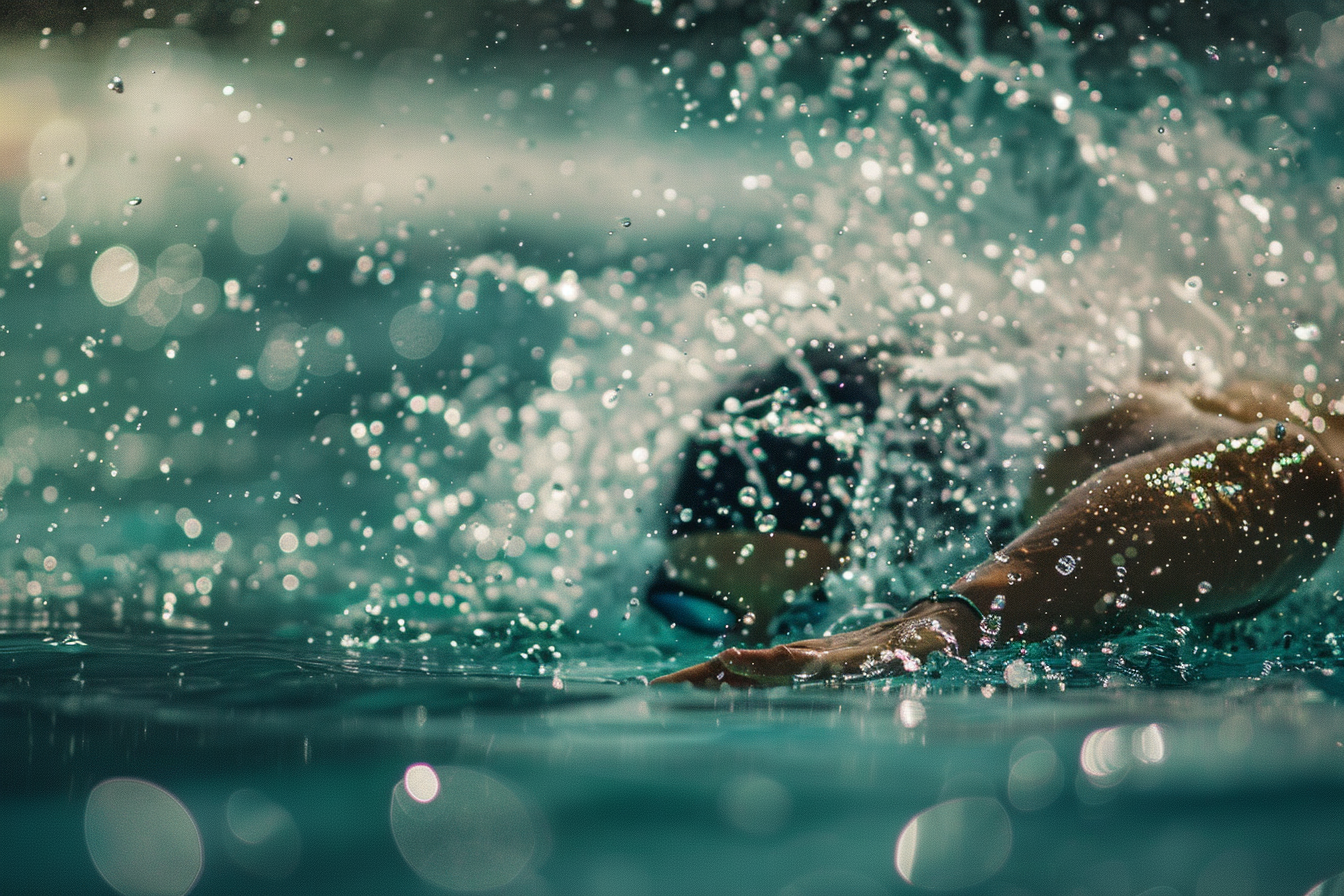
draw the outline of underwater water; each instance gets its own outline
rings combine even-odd
[[[282,5],[266,0],[73,10],[17,1],[0,14],[0,229],[11,235],[0,285],[0,826],[5,893],[840,893],[1299,894],[1344,891],[1343,560],[1255,618],[1206,627],[1162,616],[1101,644],[1057,641],[932,661],[910,677],[742,694],[654,688],[646,682],[723,646],[668,627],[639,600],[661,556],[662,505],[699,410],[741,376],[812,340],[884,346],[907,364],[892,414],[861,433],[866,467],[854,504],[856,557],[828,579],[825,628],[859,626],[921,597],[1015,530],[1031,473],[1081,405],[1151,374],[1209,386],[1251,375],[1339,393],[1344,372],[1344,2],[957,4],[529,3]]]

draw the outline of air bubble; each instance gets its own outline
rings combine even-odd
[[[1211,583],[1207,581],[1201,581],[1196,588],[1201,595],[1210,593],[1212,589]]]
[[[1206,55],[1210,60],[1215,62],[1220,60],[1219,52],[1217,47],[1213,45],[1210,45],[1205,47],[1204,51]]]
[[[296,493],[291,495],[288,500],[291,505],[297,505],[301,504],[302,500],[302,496]]]
[[[129,206],[139,206],[143,201],[141,197],[136,196],[127,200],[126,204]]]
[[[246,158],[240,153],[236,153],[231,157],[232,164],[238,167],[241,167],[246,164]]]
[[[628,228],[632,226],[632,220],[628,217],[623,217],[620,222],[621,226],[625,228]]]
[[[124,93],[125,87],[123,79],[119,76],[113,76],[109,81],[107,85],[108,89],[118,94]]]
[[[1055,566],[1056,571],[1063,576],[1071,575],[1075,570],[1077,566],[1077,560],[1071,555],[1065,555],[1060,557]]]
[[[692,293],[695,297],[703,299],[708,295],[708,286],[702,281],[696,281],[691,284],[690,288]]]

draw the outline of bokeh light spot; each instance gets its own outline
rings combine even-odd
[[[431,766],[424,764],[415,764],[408,768],[403,779],[403,783],[408,794],[416,801],[422,803],[427,803],[431,801],[438,795],[440,788],[440,783],[437,775]]]
[[[289,876],[297,865],[301,856],[301,839],[298,827],[291,812],[258,790],[243,788],[231,794],[225,804],[225,819],[231,838],[225,842],[227,851],[236,864],[253,874],[267,879],[278,880]]]
[[[996,874],[1006,861],[1012,849],[1012,826],[1006,810],[997,800],[987,797],[968,797],[945,801],[921,812],[907,824],[898,837],[895,853],[895,867],[902,878],[913,885],[934,890],[951,890],[974,886],[988,880]]]
[[[189,811],[176,797],[157,785],[138,779],[114,778],[103,781],[92,789],[87,802],[84,821],[86,846],[96,868],[105,881],[122,896],[183,896],[195,886],[203,866],[203,849],[199,830]]]
[[[285,205],[265,199],[254,199],[243,203],[234,215],[232,221],[233,236],[240,250],[249,255],[263,255],[277,248],[286,236],[289,226],[289,214]]]
[[[103,251],[95,261],[91,271],[91,282],[96,297],[105,306],[116,306],[126,301],[134,291],[139,278],[139,268],[137,256],[131,249],[120,245],[115,245]]]
[[[394,787],[391,804],[391,830],[398,849],[409,866],[428,882],[448,890],[471,892],[496,889],[512,882],[526,869],[537,848],[538,834],[534,821],[520,798],[508,785],[478,770],[456,766],[426,767],[413,765]],[[438,793],[426,802],[417,797],[427,794],[428,771],[436,776],[439,786]]]
[[[433,307],[427,308],[418,304],[402,308],[394,315],[389,328],[389,334],[393,347],[400,356],[412,360],[418,360],[427,357],[437,348],[443,337],[443,325],[439,314]]]

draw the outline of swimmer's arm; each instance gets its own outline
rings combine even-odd
[[[976,649],[1018,640],[1041,640],[1053,634],[1087,637],[1117,628],[1140,611],[1181,612],[1195,617],[1224,616],[1255,609],[1289,592],[1316,569],[1338,540],[1344,515],[1344,487],[1337,464],[1301,429],[1271,421],[1224,439],[1200,439],[1141,454],[1101,471],[1080,485],[1019,538],[951,585],[964,600],[918,603],[907,615],[855,632],[754,651],[731,649],[704,663],[659,679],[708,686],[766,686],[810,678],[876,677],[906,672],[935,651],[963,656]]]
[[[856,631],[761,649],[730,648],[707,661],[654,680],[658,684],[687,682],[703,687],[767,687],[811,679],[865,678],[916,670],[927,656],[938,651],[961,656],[973,649],[980,630],[979,613],[963,600],[942,602],[922,601],[901,616]]]

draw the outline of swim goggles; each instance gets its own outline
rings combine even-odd
[[[687,587],[674,581],[664,573],[660,573],[646,592],[645,602],[675,626],[700,634],[717,636],[728,633],[740,623],[742,616],[719,601],[711,594]]]
[[[660,572],[646,592],[645,603],[676,627],[698,634],[718,637],[729,633],[744,624],[745,609],[739,611],[723,603],[712,594],[688,587],[671,579],[665,572]],[[772,635],[806,632],[827,617],[827,603],[823,590],[815,587],[807,597],[787,605],[775,617],[770,626]]]

